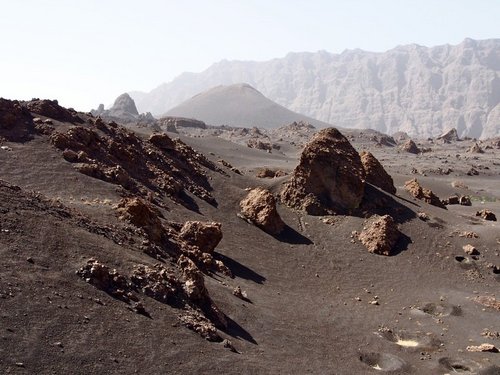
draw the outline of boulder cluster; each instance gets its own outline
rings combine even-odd
[[[410,180],[405,183],[405,188],[413,197],[417,199],[422,200],[427,203],[441,208],[446,208],[445,204],[429,189],[421,186],[416,178]]]

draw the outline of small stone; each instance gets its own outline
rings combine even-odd
[[[379,305],[379,302],[376,300],[374,300],[369,303],[372,305]]]
[[[464,246],[463,245],[463,249],[466,254],[471,255],[479,255],[479,251],[472,245],[468,244]]]
[[[26,261],[32,264],[34,264],[34,261],[32,257],[28,257],[27,259],[26,257]]]
[[[497,353],[500,351],[492,344],[484,343],[478,346],[467,346],[466,350],[470,352],[490,352]]]

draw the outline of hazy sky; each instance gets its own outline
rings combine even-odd
[[[500,0],[317,0],[212,0],[200,1],[178,0],[0,0],[0,96],[12,99],[29,99],[33,97],[58,99],[61,104],[86,111],[100,103],[110,104],[121,93],[134,90],[148,91],[185,71],[199,72],[221,59],[264,60],[283,56],[290,52],[325,50],[338,53],[346,49],[359,48],[374,51],[384,51],[401,44],[415,43],[430,46],[448,43],[457,45],[466,37],[477,39],[500,38]]]

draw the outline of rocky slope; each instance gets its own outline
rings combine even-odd
[[[457,46],[444,45],[430,48],[416,45],[399,46],[384,53],[375,53],[358,50],[349,50],[339,54],[333,54],[323,51],[312,53],[290,53],[286,57],[263,62],[233,61],[222,61],[199,73],[184,73],[172,81],[161,85],[149,93],[132,93],[140,111],[149,111],[155,114],[162,114],[196,94],[218,85],[228,85],[243,82],[250,84],[270,99],[292,110],[339,127],[356,128],[371,128],[390,134],[402,130],[413,136],[426,137],[437,136],[450,128],[457,128],[459,136],[490,137],[500,134],[500,39],[478,41],[467,39]]]

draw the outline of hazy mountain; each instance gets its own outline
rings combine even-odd
[[[208,90],[189,99],[167,112],[167,116],[195,118],[211,125],[222,125],[252,127],[255,126],[269,128],[277,127],[299,121],[303,121],[308,122],[318,127],[323,127],[328,126],[328,124],[315,120],[304,115],[293,112],[286,108],[270,100],[254,88],[247,84],[235,84],[228,86],[218,86]]]
[[[291,53],[284,57],[264,62],[222,61],[199,73],[184,73],[169,83],[163,84],[149,93],[131,93],[140,111],[149,111],[156,115],[162,114],[194,95],[215,86],[247,82],[272,100],[292,110],[338,126],[357,128],[371,128],[389,133],[404,131],[414,136],[436,136],[450,128],[457,128],[459,136],[487,137],[500,134],[500,39],[478,41],[467,39],[457,46],[446,45],[429,48],[416,45],[399,46],[384,53],[376,53],[359,50],[349,50],[337,55],[322,51],[314,53]]]

